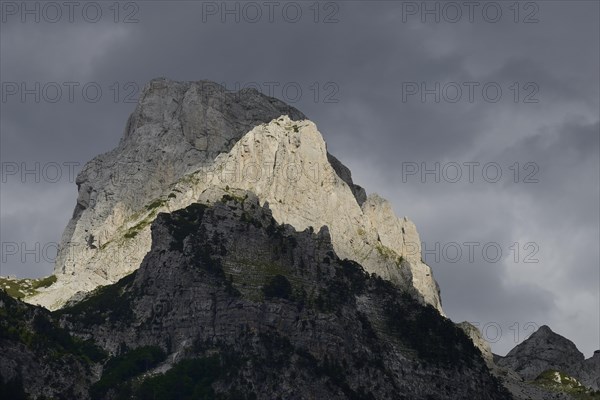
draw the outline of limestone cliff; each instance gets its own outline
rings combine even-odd
[[[352,182],[350,171],[326,151],[326,145],[316,126],[297,110],[275,99],[264,96],[252,89],[230,94],[211,82],[177,82],[161,79],[151,81],[145,88],[136,109],[129,119],[123,138],[115,150],[97,157],[86,165],[77,178],[79,194],[73,217],[65,229],[55,267],[56,284],[25,300],[54,310],[62,307],[67,301],[99,286],[115,282],[138,268],[151,245],[150,225],[159,213],[181,209],[197,201],[207,189],[243,189],[256,193],[262,205],[268,203],[277,222],[289,224],[300,231],[311,226],[317,231],[325,225],[329,230],[335,251],[341,257],[359,262],[367,271],[375,273],[402,288],[413,291],[416,297],[442,311],[438,287],[428,266],[421,261],[419,236],[412,222],[395,216],[389,203],[375,195],[367,197],[364,190]]]

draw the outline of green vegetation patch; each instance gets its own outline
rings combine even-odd
[[[395,251],[386,246],[385,246],[379,242],[376,245],[376,249],[377,251],[382,257],[395,262],[397,266],[401,266],[399,265],[404,261],[403,257],[398,255]]]
[[[247,193],[244,197],[234,195],[232,194],[226,194],[224,195],[223,195],[221,200],[226,203],[226,202],[233,201],[240,204],[243,204],[248,197]],[[227,186],[226,190],[229,190],[229,186]]]
[[[50,275],[50,276],[33,281],[33,288],[36,289],[49,287],[57,281],[57,277],[54,275]]]
[[[545,389],[550,391],[566,393],[579,400],[600,399],[600,391],[594,391],[584,386],[576,379],[560,371],[550,369],[541,373],[532,383]]]
[[[154,212],[150,214],[144,219],[137,224],[130,228],[128,230],[124,235],[125,238],[129,239],[133,238],[147,226],[151,224],[156,214]]]
[[[39,289],[48,287],[55,283],[57,279],[55,275],[51,275],[47,277],[38,279],[15,279],[3,277],[0,277],[0,288],[6,291],[13,298],[19,299],[36,294]]]
[[[167,202],[167,200],[163,199],[156,199],[145,207],[148,211],[153,210],[158,208],[166,204]]]
[[[177,197],[174,193],[170,193],[167,199],[156,199],[147,205],[145,207],[146,212],[149,212],[141,221],[127,230],[124,235],[124,238],[129,239],[136,237],[141,231],[152,223],[156,216],[159,208],[163,206],[168,203],[168,199]],[[142,212],[137,212],[130,219],[135,220],[145,214]],[[105,249],[107,243],[103,245],[102,244],[101,249]]]

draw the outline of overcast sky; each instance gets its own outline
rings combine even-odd
[[[575,342],[588,358],[600,345],[600,266],[599,29],[600,13],[598,1],[476,2],[395,2],[389,1],[237,3],[179,1],[81,2],[69,6],[59,2],[28,3],[1,1],[0,46],[2,94],[0,119],[2,171],[1,208],[2,275],[37,277],[51,273],[54,248],[74,208],[77,189],[71,174],[93,157],[117,145],[140,88],[150,79],[162,76],[177,80],[212,80],[226,84],[227,89],[254,86],[299,108],[317,124],[331,152],[351,168],[356,182],[390,200],[398,214],[415,220],[426,249],[425,257],[440,285],[445,312],[455,321],[467,320],[480,325],[496,353],[504,354],[543,323]]]

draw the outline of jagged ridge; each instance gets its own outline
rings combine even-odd
[[[253,193],[232,190],[212,193],[210,198],[221,197],[210,204],[194,204],[171,214],[160,214],[152,225],[152,248],[137,271],[113,285],[100,289],[99,293],[59,312],[63,324],[80,337],[92,337],[108,352],[117,355],[122,348],[157,346],[168,354],[167,361],[155,370],[161,372],[183,364],[185,359],[198,359],[217,363],[220,369],[233,364],[211,378],[211,390],[227,399],[233,393],[244,394],[244,398],[307,398],[506,399],[511,398],[489,374],[480,353],[462,331],[431,307],[419,304],[412,295],[375,276],[368,275],[359,264],[336,257],[327,228],[297,232],[290,226],[277,224],[270,211]]]
[[[85,292],[117,280],[138,268],[151,244],[150,225],[159,213],[181,209],[197,201],[202,192],[210,188],[239,188],[256,193],[263,204],[269,203],[276,221],[290,224],[300,231],[312,225],[316,229],[327,226],[331,234],[335,251],[342,257],[361,263],[369,272],[373,272],[407,290],[413,288],[414,296],[442,312],[438,286],[429,267],[421,261],[420,240],[413,222],[396,217],[389,203],[375,195],[365,196],[364,190],[353,183],[349,170],[327,152],[325,143],[315,125],[296,110],[274,99],[249,91],[233,94],[211,89],[208,82],[181,83],[157,79],[147,85],[136,110],[129,119],[124,137],[118,148],[89,162],[78,177],[79,196],[75,213],[64,233],[55,269],[58,282],[25,300],[53,309],[59,308],[78,291]]]

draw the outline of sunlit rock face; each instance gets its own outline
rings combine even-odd
[[[395,215],[389,202],[374,194],[367,196],[364,189],[353,183],[350,171],[329,152],[318,128],[300,112],[280,101],[250,90],[231,93],[212,82],[180,82],[158,79],[146,84],[137,107],[128,120],[123,137],[117,148],[90,161],[77,177],[78,197],[74,213],[64,232],[55,266],[56,284],[25,300],[52,309],[60,308],[70,299],[75,299],[99,286],[113,283],[138,268],[151,246],[150,225],[160,212],[172,212],[199,201],[215,201],[207,193],[240,189],[254,193],[262,204],[268,203],[277,222],[289,224],[300,231],[312,226],[317,232],[323,225],[328,228],[335,251],[341,257],[359,262],[368,272],[376,274],[413,293],[416,298],[435,307],[442,313],[439,289],[430,269],[421,259],[419,236],[413,222]]]

